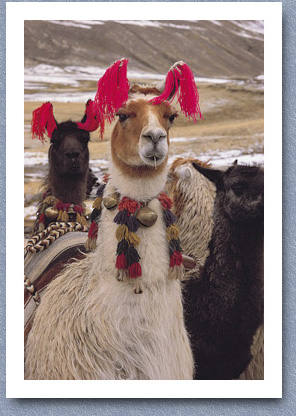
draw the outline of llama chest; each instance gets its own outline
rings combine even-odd
[[[142,270],[142,276],[139,278],[144,286],[150,287],[161,282],[165,282],[168,278],[169,258],[168,241],[166,235],[166,229],[162,217],[162,210],[158,200],[154,200],[150,202],[149,206],[158,216],[156,223],[150,227],[139,227],[136,234],[139,239],[139,242],[136,247],[138,253],[140,258],[139,262]],[[101,224],[99,225],[98,244],[95,257],[98,259],[98,263],[94,265],[94,271],[100,264],[100,268],[107,273],[112,275],[111,279],[116,281],[116,270],[115,266],[116,262],[116,256],[118,241],[116,237],[116,232],[118,225],[114,222],[114,218],[119,210],[111,210],[103,209]],[[125,286],[132,286],[135,279],[128,278],[123,282]]]

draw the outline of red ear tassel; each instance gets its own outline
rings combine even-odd
[[[163,93],[159,96],[150,101],[154,104],[159,104],[165,100],[169,100],[169,102],[172,102],[176,95],[182,111],[185,115],[187,117],[192,119],[195,124],[198,118],[203,119],[200,108],[199,103],[199,94],[195,82],[193,74],[190,68],[187,64],[182,62],[177,66],[169,71],[166,78],[165,87]]]
[[[36,138],[40,140],[43,144],[46,139],[44,138],[45,130],[47,130],[47,134],[50,139],[53,132],[57,127],[54,117],[53,112],[53,108],[52,103],[48,102],[33,111],[32,115],[31,130],[33,139]]]
[[[88,100],[87,102],[85,111],[86,119],[84,123],[80,122],[76,123],[79,129],[83,129],[90,132],[94,131],[98,128],[101,123],[100,122],[100,118],[94,111],[94,104],[92,100]]]
[[[127,76],[127,69],[128,59],[122,59],[115,62],[111,67],[107,69],[104,75],[100,79],[97,84],[98,88],[94,101],[97,114],[98,114],[100,119],[107,119],[110,123],[114,118],[115,112],[124,105],[128,98],[128,93],[130,85]]]

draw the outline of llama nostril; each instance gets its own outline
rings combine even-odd
[[[150,129],[143,132],[142,137],[153,142],[155,144],[159,141],[163,139],[166,139],[167,136],[165,132],[161,129]]]

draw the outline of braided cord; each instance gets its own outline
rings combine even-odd
[[[29,239],[25,248],[24,252],[25,258],[28,253],[36,253],[40,252],[44,250],[55,241],[60,237],[66,233],[71,232],[79,231],[86,232],[88,231],[88,227],[81,224],[77,222],[56,222],[47,227],[45,230],[33,236]]]

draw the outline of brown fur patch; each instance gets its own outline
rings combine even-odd
[[[153,87],[148,87],[142,86],[135,84],[137,85],[134,85],[130,88],[129,93],[133,94],[137,93],[145,95],[149,95],[150,94],[158,96],[161,94],[159,90],[157,88]]]
[[[118,120],[113,130],[111,138],[111,153],[114,162],[124,175],[131,177],[140,177],[155,176],[162,172],[165,168],[167,163],[167,157],[156,169],[152,166],[145,165],[139,155],[138,145],[143,128],[147,126],[149,122],[148,114],[151,110],[156,116],[161,127],[166,131],[168,144],[169,144],[169,129],[171,125],[168,119],[170,115],[175,114],[175,109],[165,102],[155,106],[139,96],[139,98],[128,101],[126,105],[117,112],[117,115],[127,115],[128,119],[122,122]]]

